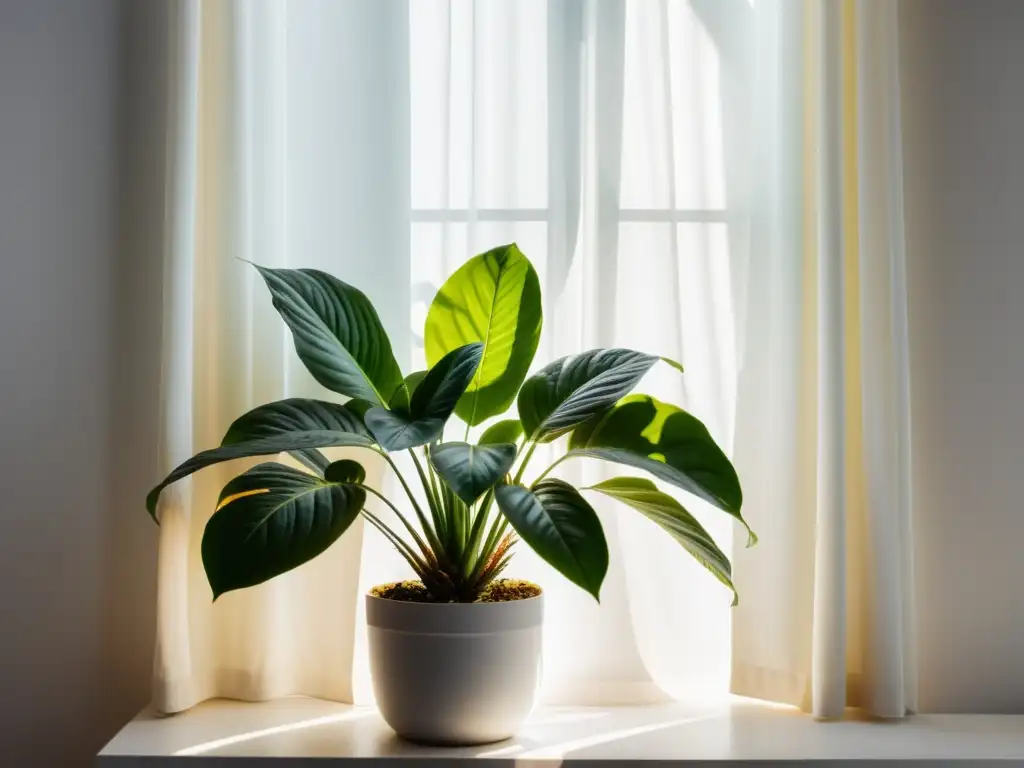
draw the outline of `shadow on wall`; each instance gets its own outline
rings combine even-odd
[[[91,755],[149,700],[155,621],[157,531],[142,502],[157,473],[158,416],[160,366],[166,106],[167,92],[167,0],[142,2],[119,0],[120,21],[118,143],[118,249],[113,288],[113,348],[111,361],[108,504],[104,523],[100,625],[100,681],[105,703]]]

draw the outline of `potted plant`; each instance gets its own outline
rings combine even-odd
[[[550,475],[559,462],[584,456],[635,468],[707,501],[743,523],[741,490],[734,468],[698,419],[676,406],[629,392],[659,359],[682,371],[677,362],[629,349],[596,349],[556,360],[528,377],[542,328],[540,283],[530,261],[511,243],[469,259],[438,291],[426,319],[425,344],[429,369],[403,376],[374,307],[361,291],[321,271],[257,268],[273,296],[273,304],[292,331],[296,352],[318,383],[349,400],[343,403],[294,398],[259,406],[235,420],[217,448],[203,451],[176,468],[147,496],[147,507],[156,520],[158,497],[165,486],[220,461],[288,452],[306,471],[271,461],[245,471],[225,485],[202,539],[202,560],[215,599],[226,592],[256,585],[309,561],[327,549],[360,515],[398,550],[418,579],[374,588],[366,599],[374,690],[383,717],[402,737],[434,743],[481,743],[511,737],[532,708],[540,670],[541,590],[531,583],[500,578],[521,539],[564,576],[597,598],[608,566],[608,548],[598,516],[579,489]],[[730,562],[697,520],[647,478],[617,477],[583,490],[615,498],[661,527],[734,593]],[[396,473],[403,491],[394,499],[365,483],[364,467],[350,459],[330,462],[319,449],[340,446],[359,447],[380,455]],[[537,446],[564,437],[564,451],[527,486],[521,482]],[[408,451],[420,488],[418,496],[391,456]],[[491,422],[474,443],[468,442],[469,430],[505,414],[516,402],[519,416]],[[455,415],[466,425],[463,440],[445,439],[445,427]],[[365,505],[370,500],[392,509],[397,523],[389,523]]]

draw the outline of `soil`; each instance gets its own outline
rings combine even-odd
[[[534,583],[518,579],[499,578],[489,584],[474,603],[486,603],[512,601],[531,598],[540,595],[542,591],[540,587]],[[369,591],[372,596],[407,602],[437,603],[419,580],[409,580],[375,586]]]

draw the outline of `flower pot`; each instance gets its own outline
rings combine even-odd
[[[505,602],[436,604],[398,601],[367,594],[366,609],[373,688],[381,715],[391,728],[408,740],[432,744],[469,745],[499,741],[513,736],[533,708],[541,670],[543,595]]]

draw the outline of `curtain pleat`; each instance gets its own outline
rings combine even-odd
[[[545,328],[535,366],[595,346],[624,346],[679,359],[687,373],[656,365],[639,390],[682,405],[706,422],[717,442],[734,450],[758,547],[734,548],[732,521],[697,499],[681,499],[734,559],[740,606],[730,612],[729,593],[650,522],[606,499],[592,499],[608,535],[612,561],[599,606],[521,546],[509,574],[538,580],[547,591],[544,700],[572,704],[619,704],[726,695],[731,671],[733,691],[803,706],[827,718],[856,703],[889,718],[914,708],[907,371],[895,13],[887,0],[692,0],[416,0],[375,4],[357,0],[173,0],[169,22],[171,45],[164,269],[161,471],[218,442],[231,421],[250,407],[292,395],[332,399],[297,362],[289,336],[248,262],[328,270],[365,291],[377,307],[405,371],[424,368],[422,322],[435,289],[467,257],[514,240],[539,268],[545,297]],[[154,702],[161,711],[177,712],[214,695],[255,701],[294,693],[361,703],[370,701],[361,597],[370,585],[408,575],[403,562],[376,533],[358,525],[316,561],[250,590],[228,593],[212,605],[198,551],[219,489],[241,464],[207,470],[166,490],[161,500]],[[556,471],[583,485],[635,471],[570,461]],[[395,483],[382,464],[359,457],[385,492]],[[537,451],[537,473],[551,449]]]
[[[763,540],[756,549],[737,553],[738,585],[753,596],[737,608],[734,626],[733,691],[797,704],[823,718],[841,717],[847,706],[859,706],[879,717],[898,718],[914,709],[916,686],[912,610],[912,548],[910,508],[908,340],[902,214],[896,5],[874,0],[814,0],[801,5],[804,61],[799,84],[774,83],[775,89],[798,88],[803,90],[803,153],[790,152],[773,182],[776,195],[762,196],[763,222],[802,220],[802,250],[775,241],[763,266],[789,277],[761,284],[767,295],[748,303],[737,419],[737,461],[751,522]],[[751,258],[749,286],[757,285],[758,260]],[[784,174],[801,175],[800,185],[783,182]]]

